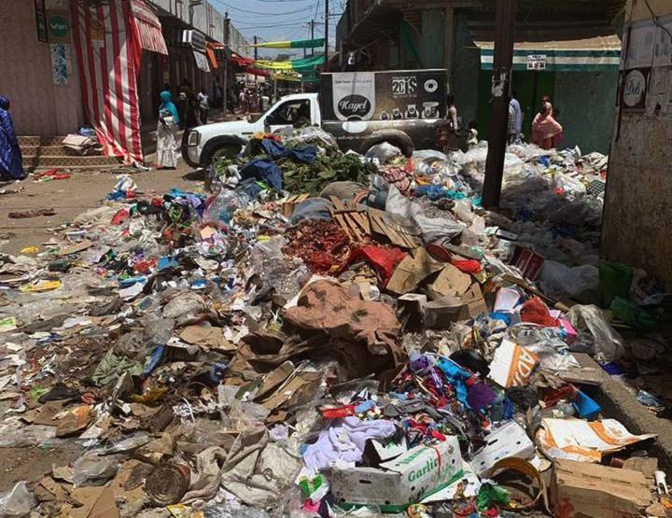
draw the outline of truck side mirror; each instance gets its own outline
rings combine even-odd
[[[264,120],[264,125],[268,127],[269,127],[273,124],[273,120],[272,116],[268,115]]]

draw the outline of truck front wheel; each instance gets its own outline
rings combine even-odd
[[[241,152],[241,147],[237,145],[233,144],[229,144],[220,146],[214,149],[207,160],[207,164],[210,166],[214,166],[219,159],[224,158],[234,158]]]

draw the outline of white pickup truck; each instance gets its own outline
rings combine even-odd
[[[222,156],[232,157],[238,154],[256,132],[271,132],[301,123],[320,127],[334,136],[341,149],[364,153],[374,145],[387,142],[396,146],[408,157],[416,149],[441,149],[445,131],[445,76],[445,70],[416,70],[411,71],[359,72],[330,73],[321,75],[320,94],[314,93],[293,94],[282,98],[256,121],[240,120],[204,125],[194,128],[185,136],[182,156],[191,167],[206,167]]]

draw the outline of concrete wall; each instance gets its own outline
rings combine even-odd
[[[641,5],[633,14],[632,19],[641,21],[633,25],[633,42],[627,51],[627,55],[638,57],[640,64],[629,63],[626,72],[634,81],[629,81],[626,74],[627,104],[622,102],[620,120],[617,115],[610,161],[603,230],[603,253],[608,259],[624,262],[643,269],[661,279],[668,290],[672,290],[672,145],[672,70],[670,56],[665,56],[651,68],[652,59],[647,59],[647,47],[653,52],[651,42],[656,40],[647,36],[646,31],[655,35],[659,30],[653,24],[647,9]],[[658,17],[672,15],[672,3],[667,0],[648,0]],[[635,65],[645,77],[650,74],[649,80],[636,80],[637,73],[630,70]],[[636,37],[634,27],[644,27],[644,33]],[[629,11],[625,20],[631,20]],[[659,89],[651,90],[658,84]]]
[[[554,104],[560,111],[559,119],[563,126],[565,139],[564,146],[571,147],[578,145],[585,154],[595,150],[608,155],[611,141],[618,82],[618,71],[611,72],[556,72],[555,77],[555,85]]]
[[[66,85],[54,85],[51,60],[51,46],[46,43],[40,43],[37,38],[34,1],[0,0],[0,49],[2,49],[2,70],[0,74],[0,95],[8,96],[12,102],[11,109],[17,133],[23,135],[61,135],[74,132],[83,121],[83,114],[76,54],[74,45],[70,44],[69,77]],[[69,2],[65,0],[51,0],[46,3],[47,8],[69,10]]]
[[[462,15],[457,15],[455,25],[455,48],[453,65],[452,82],[450,89],[455,95],[458,114],[463,120],[465,126],[469,121],[476,120],[478,111],[478,91],[480,67],[480,52],[474,43],[467,25],[467,18]]]
[[[436,9],[428,9],[421,12],[422,28],[422,43],[419,51],[421,56],[423,68],[442,68],[445,66],[444,57],[444,45],[445,19],[444,10]]]

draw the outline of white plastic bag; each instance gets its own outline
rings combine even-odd
[[[372,146],[365,155],[365,159],[368,161],[373,161],[377,160],[378,164],[384,165],[396,158],[401,156],[402,154],[401,150],[397,147],[387,142],[383,142],[383,143]]]
[[[591,342],[594,346],[594,354],[599,361],[609,362],[618,359],[623,356],[624,352],[623,338],[609,324],[606,320],[601,309],[594,305],[575,305],[570,310],[567,315],[571,323],[579,333],[579,340]]]
[[[396,187],[390,186],[385,209],[389,213],[403,216],[410,220],[418,226],[422,235],[422,239],[424,243],[431,243],[439,240],[450,239],[458,235],[462,232],[464,227],[456,221],[451,220],[447,218],[429,218],[425,216],[423,210],[418,204],[411,201],[403,196]]]
[[[538,280],[544,292],[552,297],[561,298],[568,297],[577,299],[588,292],[595,292],[599,291],[599,272],[597,267],[593,265],[584,265],[571,268],[563,264],[554,261],[546,260],[540,272]]]
[[[27,488],[25,480],[17,483],[11,491],[4,493],[0,493],[0,517],[21,517],[29,515],[32,509],[37,506],[37,502],[33,494]]]

